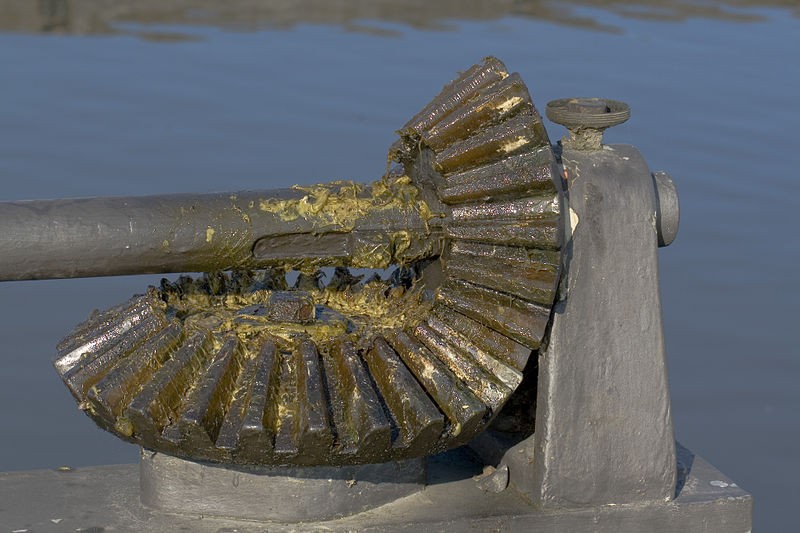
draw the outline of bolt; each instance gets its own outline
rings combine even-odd
[[[630,107],[625,103],[613,100],[600,98],[564,98],[550,101],[546,107],[546,115],[551,121],[563,125],[568,129],[570,136],[562,138],[562,145],[566,148],[578,150],[599,150],[602,145],[602,134],[605,129],[625,122],[630,116]]]
[[[310,323],[315,320],[315,306],[310,293],[299,291],[275,291],[270,294],[269,303],[249,305],[239,310],[237,314],[245,317],[266,317],[268,321],[277,322]]]
[[[275,291],[270,296],[268,317],[271,321],[306,323],[313,321],[315,308],[312,297],[308,293],[297,291]]]

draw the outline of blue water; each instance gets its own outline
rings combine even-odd
[[[786,531],[800,493],[800,386],[800,351],[795,336],[800,318],[798,210],[800,194],[800,104],[800,19],[781,9],[739,12],[762,17],[757,23],[705,18],[668,22],[624,18],[601,9],[579,9],[577,14],[616,31],[600,31],[523,17],[446,22],[445,28],[424,29],[378,20],[360,21],[379,32],[349,31],[348,26],[296,24],[288,29],[233,30],[211,26],[118,26],[122,34],[85,36],[0,33],[0,201],[50,197],[93,196],[269,188],[341,178],[373,179],[382,173],[393,133],[455,74],[487,55],[496,55],[524,78],[540,111],[548,100],[568,96],[605,96],[630,103],[632,120],[606,133],[606,141],[637,145],[654,170],[668,170],[679,187],[682,223],[676,243],[660,251],[663,301],[676,437],[754,495],[756,531]],[[124,278],[0,283],[0,471],[136,461],[138,450],[100,430],[80,412],[50,365],[55,343],[93,309],[108,307],[158,281],[157,275]],[[141,30],[189,36],[183,40],[153,41],[131,35]],[[547,124],[553,142],[564,133],[560,126]]]

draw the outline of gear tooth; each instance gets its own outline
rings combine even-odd
[[[457,280],[448,280],[439,289],[438,300],[450,307],[468,316],[532,349],[538,349],[551,313],[549,308],[525,301],[508,294]]]
[[[559,175],[555,168],[555,160],[550,146],[544,146],[532,151],[507,157],[493,163],[464,171],[452,173],[445,176],[439,194],[443,202],[452,205],[474,202],[493,201],[519,198],[532,193],[539,194],[556,194],[556,188],[552,178]]]
[[[526,113],[530,115],[533,106],[527,89],[517,73],[508,76],[497,84],[480,89],[470,98],[465,100],[449,114],[422,134],[421,138],[424,143],[436,152],[440,151],[455,143],[463,141],[473,135],[518,115]]]
[[[343,291],[360,283],[364,276],[363,275],[353,276],[348,268],[342,267],[336,267],[330,282],[328,283],[327,288],[337,291]]]
[[[201,366],[194,379],[195,383],[184,402],[177,420],[164,430],[163,436],[184,449],[196,450],[199,458],[215,460],[225,460],[227,456],[214,446],[228,411],[232,403],[236,382],[243,366],[243,351],[237,338],[229,336],[215,353],[209,365],[205,369]]]
[[[528,249],[521,247],[498,245],[466,241],[453,241],[442,259],[445,272],[449,277],[492,289],[505,292],[532,302],[549,306],[554,299],[560,264],[560,254],[556,251],[550,250]]]
[[[194,384],[205,366],[213,346],[212,336],[204,332],[197,332],[188,337],[171,358],[167,360],[144,386],[125,409],[123,414],[132,426],[133,435],[142,445],[172,453],[179,452],[180,448],[169,438],[162,438],[162,433],[177,421],[185,402],[186,394]]]
[[[185,275],[181,275],[178,279],[175,284],[176,289],[179,295],[184,296],[182,295],[190,294],[195,291],[195,286],[193,278],[189,276]]]
[[[169,292],[174,290],[177,288],[166,278],[162,278],[160,281],[160,290],[163,292]]]
[[[430,450],[440,441],[445,423],[445,418],[397,354],[383,337],[378,337],[371,348],[364,353],[369,370],[377,385],[380,393],[392,416],[393,421],[399,431],[393,446],[404,449],[413,454]]]
[[[127,357],[114,367],[88,391],[89,412],[109,427],[124,426],[122,413],[135,395],[172,354],[180,343],[183,329],[178,321],[173,321],[169,325],[146,340]]]
[[[228,280],[226,276],[223,272],[215,271],[217,272],[204,273],[199,280],[199,285],[202,291],[212,295],[219,295],[225,292],[226,284]]]
[[[470,440],[487,419],[487,407],[438,359],[416,338],[404,331],[397,330],[392,332],[387,340],[419,382],[436,403],[438,407],[449,419],[443,439],[449,440],[448,447]]]
[[[242,270],[240,271],[233,271],[230,275],[230,279],[229,292],[238,293],[244,293],[253,281],[253,272],[249,270]]]
[[[532,349],[488,327],[482,323],[452,309],[446,305],[437,304],[432,311],[432,316],[428,323],[441,332],[456,333],[449,338],[454,339],[462,338],[468,340],[469,344],[498,360],[517,372],[517,378],[512,374],[505,378],[509,383],[517,382],[513,386],[518,385],[521,378],[520,372],[524,369],[531,354]],[[495,374],[500,376],[504,375],[496,371]]]
[[[167,321],[163,313],[154,313],[150,307],[143,307],[116,320],[113,326],[82,346],[77,348],[57,361],[56,366],[62,365],[65,369],[69,367],[62,375],[62,379],[79,402],[85,402],[89,388],[99,381],[117,364],[133,352],[137,347],[166,326]],[[78,359],[74,365],[68,366],[65,361]]]
[[[322,289],[322,281],[324,274],[321,270],[317,270],[312,273],[308,274],[301,272],[298,277],[296,282],[294,288],[301,291],[318,291]]]
[[[85,354],[100,348],[101,344],[114,342],[119,338],[120,326],[119,318],[126,316],[131,317],[131,323],[123,326],[125,330],[147,316],[153,303],[147,296],[137,296],[128,301],[119,304],[103,312],[93,311],[88,319],[79,325],[68,335],[56,345],[57,353],[53,363],[61,376]]]
[[[461,172],[497,162],[507,157],[528,152],[550,144],[541,120],[535,120],[533,115],[521,115],[510,119],[486,130],[480,131],[465,139],[448,146],[437,153],[434,168],[440,173],[444,175],[457,172]]]
[[[341,453],[355,457],[364,462],[373,462],[369,459],[381,460],[391,447],[392,427],[378,394],[372,384],[373,382],[353,343],[345,339],[336,339],[329,354],[323,356],[327,388],[329,392],[332,415],[336,429],[337,445]]]
[[[251,284],[248,289],[249,293],[258,290],[285,290],[289,288],[286,279],[286,273],[283,269],[273,268],[269,268],[267,269],[259,270],[254,272]]]
[[[459,105],[468,100],[478,91],[483,88],[494,85],[508,76],[507,70],[501,61],[493,57],[488,57],[480,64],[474,65],[462,73],[454,80],[443,88],[441,92],[403,127],[400,131],[421,133],[426,131],[456,109]]]
[[[329,454],[333,444],[334,436],[323,379],[322,364],[316,344],[311,339],[305,339],[297,345],[293,354],[297,382],[296,387],[297,415],[292,435],[300,454],[304,457],[304,461],[314,462],[322,459]]]
[[[452,350],[473,361],[509,390],[513,391],[519,386],[522,379],[522,371],[516,367],[524,367],[530,354],[531,350],[500,334],[491,330],[480,324],[443,306],[437,306],[427,321],[427,327],[445,340]],[[471,333],[476,329],[485,336],[481,339],[473,339]],[[503,403],[508,398],[504,396]]]
[[[493,411],[498,411],[510,393],[510,389],[506,386],[480,363],[467,353],[462,352],[450,343],[448,338],[441,335],[426,324],[421,324],[414,329],[414,338],[427,348],[447,369],[465,385],[468,390]]]
[[[280,410],[279,399],[281,372],[281,366],[277,344],[273,338],[265,337],[255,357],[255,371],[251,388],[243,410],[241,427],[235,441],[236,446],[235,457],[245,462],[264,462],[264,455],[271,456],[274,451],[275,425]]]
[[[462,223],[451,223],[445,229],[445,236],[453,240],[460,240],[513,246],[530,247],[553,250],[559,250],[560,244],[559,215],[555,214],[521,221],[511,219],[504,219],[479,221],[466,221]]]

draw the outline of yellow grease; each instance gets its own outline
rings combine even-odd
[[[514,96],[497,105],[496,108],[498,110],[502,113],[506,113],[510,110],[520,102],[522,101],[522,98],[518,96]]]
[[[384,330],[415,325],[428,315],[432,304],[420,286],[414,286],[407,292],[400,286],[390,287],[386,282],[373,282],[364,284],[358,291],[326,289],[315,291],[309,291],[316,305],[325,306],[341,315],[327,313],[324,320],[317,320],[309,323],[281,322],[272,321],[264,316],[238,314],[243,307],[257,304],[268,305],[271,291],[259,290],[247,293],[233,293],[213,296],[205,293],[189,293],[181,295],[171,291],[167,293],[168,305],[184,323],[184,329],[209,331],[214,336],[216,350],[220,348],[225,337],[236,334],[244,346],[258,346],[257,340],[265,333],[283,340],[290,349],[300,337],[310,337],[322,350],[330,339],[345,336],[357,346],[362,345]]]
[[[396,258],[403,258],[405,251],[411,246],[411,234],[407,231],[399,231],[391,234],[391,237],[393,245],[393,256]]]
[[[125,436],[129,437],[133,435],[134,429],[132,422],[126,417],[123,416],[116,419],[115,430],[119,433]]]
[[[416,211],[426,223],[433,216],[430,209],[425,202],[419,199],[419,189],[411,183],[411,179],[407,176],[386,177],[367,186],[348,181],[342,181],[305,187],[296,185],[293,189],[306,193],[302,198],[286,200],[267,199],[259,202],[260,210],[277,214],[283,221],[292,221],[301,218],[314,221],[315,226],[322,227],[334,225],[348,231],[354,228],[358,220],[376,212],[396,209],[408,213]]]
[[[353,267],[360,268],[386,268],[391,264],[393,256],[392,252],[393,244],[388,235],[381,234],[372,236],[369,240],[358,241],[351,256],[351,263]]]
[[[215,232],[216,231],[212,228],[208,228],[206,231],[206,242],[211,243],[212,241],[213,236]]]
[[[502,146],[501,149],[503,152],[508,153],[513,151],[530,142],[530,140],[523,136],[518,136],[516,140],[509,141]]]
[[[418,323],[428,315],[432,304],[426,297],[421,287],[414,286],[407,292],[400,287],[389,288],[384,282],[366,283],[361,290],[356,292],[326,289],[312,295],[319,304],[325,305],[349,317],[353,323],[357,336],[371,337],[382,330],[403,327]]]

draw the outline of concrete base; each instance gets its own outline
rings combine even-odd
[[[428,486],[423,490],[375,509],[337,520],[289,524],[257,522],[189,515],[172,514],[144,507],[139,501],[139,465],[128,465],[76,468],[69,471],[46,470],[0,473],[0,531],[57,532],[72,531],[111,532],[174,531],[246,533],[250,532],[327,531],[412,532],[497,531],[612,532],[672,532],[676,531],[745,533],[751,531],[753,498],[716,469],[679,446],[679,493],[674,501],[605,506],[542,512],[532,508],[510,489],[497,494],[481,492],[472,476],[481,472],[482,466],[467,450],[461,449],[429,458]]]

